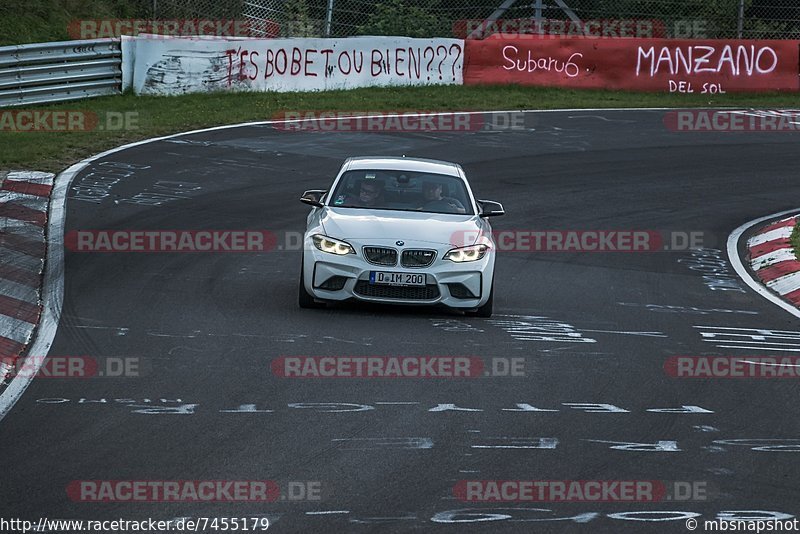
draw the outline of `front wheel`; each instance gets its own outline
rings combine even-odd
[[[466,312],[466,316],[472,316],[484,318],[491,318],[493,311],[493,283],[491,288],[489,297],[486,303],[475,310],[470,311]]]
[[[300,277],[298,295],[298,303],[300,308],[308,309],[311,308],[319,308],[325,306],[319,303],[314,300],[313,296],[308,293],[304,284],[304,260],[303,258],[301,265]]]

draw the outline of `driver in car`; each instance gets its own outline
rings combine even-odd
[[[441,183],[425,181],[422,188],[424,203],[421,209],[428,209],[434,211],[444,211],[450,213],[454,213],[465,214],[466,210],[461,202],[455,198],[442,196],[443,187]]]

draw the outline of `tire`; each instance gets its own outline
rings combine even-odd
[[[471,316],[485,318],[491,318],[493,311],[493,283],[489,297],[486,303],[475,310],[466,312],[466,316]]]
[[[319,303],[314,300],[313,296],[308,293],[304,285],[304,259],[301,266],[298,296],[298,303],[300,308],[307,309],[323,307],[325,305]]]

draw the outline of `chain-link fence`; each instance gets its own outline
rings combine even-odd
[[[418,37],[478,37],[499,31],[556,35],[627,36],[690,38],[800,39],[800,2],[795,0],[166,0],[152,0],[153,18],[222,18],[254,21],[254,28],[280,28],[280,36],[291,37],[375,35],[400,35]]]

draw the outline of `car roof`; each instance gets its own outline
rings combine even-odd
[[[421,172],[441,174],[460,177],[462,174],[461,167],[455,163],[437,160],[419,158],[397,157],[379,157],[381,156],[369,157],[350,157],[345,164],[346,170],[396,170],[414,172]]]

